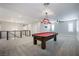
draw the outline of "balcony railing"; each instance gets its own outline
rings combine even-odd
[[[2,39],[2,34],[5,32],[5,37],[8,41],[10,37],[11,34],[15,39],[15,37],[20,38],[22,38],[24,36],[29,37],[27,36],[31,36],[31,31],[29,30],[12,30],[14,31],[0,31],[0,39]],[[18,33],[18,34],[17,35],[17,33]]]

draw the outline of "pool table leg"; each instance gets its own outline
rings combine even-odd
[[[9,40],[9,32],[8,30],[6,34],[7,36],[7,40]]]
[[[54,39],[55,42],[57,39],[55,34]]]
[[[0,40],[1,38],[1,30],[0,32]]]
[[[46,48],[46,43],[43,39],[41,42],[41,48],[44,49]]]
[[[37,43],[37,40],[35,38],[34,40],[34,45],[38,44]]]

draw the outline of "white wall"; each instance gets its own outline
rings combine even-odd
[[[54,27],[54,32],[59,32],[57,33],[61,34],[74,35],[76,34],[76,21],[68,21],[64,22],[61,22],[57,24],[56,23],[54,24],[55,28]],[[46,32],[47,30],[47,32],[52,31],[51,24],[47,25],[39,23],[34,23],[36,24],[32,24],[32,33],[42,32]],[[69,23],[72,22],[73,24],[73,32],[68,32],[68,23]],[[48,26],[46,29],[45,26]]]
[[[39,22],[35,23],[30,25],[32,25],[31,30],[32,34],[35,33],[41,32],[40,29],[40,27],[43,27],[39,24],[41,23]]]
[[[3,31],[9,30],[7,31],[14,30],[21,30],[22,29],[22,25],[16,23],[4,22],[0,22],[0,30]]]
[[[62,33],[63,34],[67,34],[72,35],[76,34],[76,21],[67,21],[65,22],[61,22],[57,24],[55,24],[55,32],[57,32],[61,34]],[[73,32],[69,32],[68,29],[68,24],[72,22],[73,24]]]
[[[77,38],[79,41],[79,22],[78,20],[76,26],[77,24],[76,28],[77,26]]]

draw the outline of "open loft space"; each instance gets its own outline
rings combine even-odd
[[[0,56],[79,56],[79,3],[0,3]]]

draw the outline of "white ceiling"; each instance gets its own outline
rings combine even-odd
[[[45,17],[43,13],[43,12],[45,9],[42,3],[0,3],[0,21],[14,22],[19,23],[26,23],[26,24],[34,22],[39,21]],[[56,19],[62,20],[63,17],[68,15],[69,14],[78,14],[79,12],[78,13],[79,7],[78,8],[79,4],[75,3],[52,3],[48,6],[50,7],[48,7],[52,14],[47,17],[52,20],[58,20]]]

